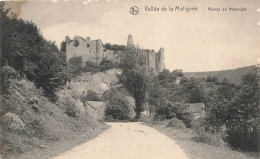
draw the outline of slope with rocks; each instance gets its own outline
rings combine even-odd
[[[89,72],[81,74],[81,75],[76,77],[69,82],[66,88],[57,93],[60,98],[73,98],[79,100],[76,102],[81,103],[80,107],[84,108],[85,106],[85,112],[81,112],[81,113],[85,113],[89,115],[93,118],[99,120],[103,120],[104,118],[104,113],[106,105],[106,103],[102,98],[103,93],[109,90],[118,88],[122,87],[122,84],[119,84],[119,78],[117,78],[121,75],[122,71],[121,69],[111,69],[104,72],[98,72],[94,73],[94,74]],[[130,110],[130,116],[132,119],[135,115],[134,109],[135,105],[135,101],[134,98],[129,95],[126,94],[125,96],[129,104],[131,105]],[[99,100],[92,101],[88,99],[87,98],[89,92],[94,92],[99,98]],[[79,113],[80,114],[80,111],[78,111]]]
[[[2,94],[1,92],[0,126],[1,124],[0,133],[0,150],[2,158],[22,158],[23,154],[34,152],[41,153],[45,150],[50,149],[55,144],[70,141],[76,142],[74,140],[83,134],[88,138],[95,136],[99,131],[107,126],[95,120],[89,115],[86,113],[81,113],[76,116],[71,116],[61,103],[62,98],[55,104],[49,101],[43,94],[41,90],[36,88],[34,84],[23,78],[7,78],[6,82],[4,86],[8,86],[8,88],[1,88]],[[80,105],[80,101],[75,99],[70,103],[74,107]],[[15,74],[15,71],[10,67],[1,69]],[[68,101],[63,101],[64,103],[68,103]],[[79,109],[75,108],[75,112]],[[6,90],[4,94],[3,90]]]

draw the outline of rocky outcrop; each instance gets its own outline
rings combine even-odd
[[[84,94],[84,92],[92,91],[97,93],[100,96],[106,91],[114,87],[120,86],[118,83],[119,80],[117,76],[121,74],[122,70],[118,69],[112,69],[104,72],[100,72],[92,75],[87,73],[84,73],[77,77],[73,79],[70,83],[70,90],[77,92],[81,94]]]
[[[64,42],[62,42],[61,46],[61,50],[65,52],[66,52],[67,58],[68,61],[71,57],[81,56],[84,64],[87,61],[91,61],[97,63],[101,62],[103,58],[104,59],[107,59],[112,61],[116,63],[120,62],[120,58],[123,53],[123,51],[117,50],[118,51],[106,49],[100,39],[96,40],[92,40],[88,37],[85,38],[85,39],[79,36],[75,36],[72,41],[67,35],[66,38]],[[149,68],[155,73],[161,72],[165,69],[164,58],[164,49],[160,47],[160,51],[156,52],[152,50],[144,49],[140,51],[140,59],[144,61],[147,67],[148,68]],[[134,44],[132,35],[129,35],[127,41],[127,48],[136,48]]]
[[[106,103],[99,101],[89,101],[87,102],[86,103],[86,112],[88,112],[88,113],[93,119],[98,121],[99,120],[103,120],[105,115],[105,113]]]
[[[2,121],[3,125],[4,126],[8,129],[15,131],[20,131],[24,130],[25,126],[25,125],[21,119],[20,120],[19,116],[13,113],[6,113],[3,117]]]

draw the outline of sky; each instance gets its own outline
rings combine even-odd
[[[137,44],[142,48],[158,51],[162,46],[165,51],[164,55],[166,68],[170,70],[181,69],[186,72],[209,71],[232,69],[256,64],[260,62],[260,7],[259,0],[190,0],[103,0],[63,1],[55,0],[55,2],[49,1],[44,1],[8,2],[8,5],[20,18],[34,22],[40,29],[44,37],[48,40],[55,41],[58,47],[68,34],[72,39],[76,34],[84,38],[88,36],[92,39],[101,39],[104,43],[121,44],[126,45],[128,35],[131,34],[135,44]],[[178,6],[193,7],[197,7],[199,11],[193,12],[189,12],[177,11],[173,12],[167,11],[145,11],[145,6],[152,7],[165,8]],[[247,11],[228,11],[224,12],[220,11],[208,11],[208,7],[214,8],[245,7]],[[139,14],[135,16],[129,13],[131,6],[135,6],[139,8]]]

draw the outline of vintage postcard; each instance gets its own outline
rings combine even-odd
[[[63,0],[43,1],[31,0],[19,1],[0,1],[0,64],[1,70],[0,97],[0,158],[9,159],[130,159],[255,159],[260,158],[260,72],[260,0]]]

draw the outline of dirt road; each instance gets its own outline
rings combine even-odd
[[[94,139],[58,156],[52,159],[189,159],[183,151],[173,140],[154,129],[144,125],[140,123],[108,123],[112,127]]]

